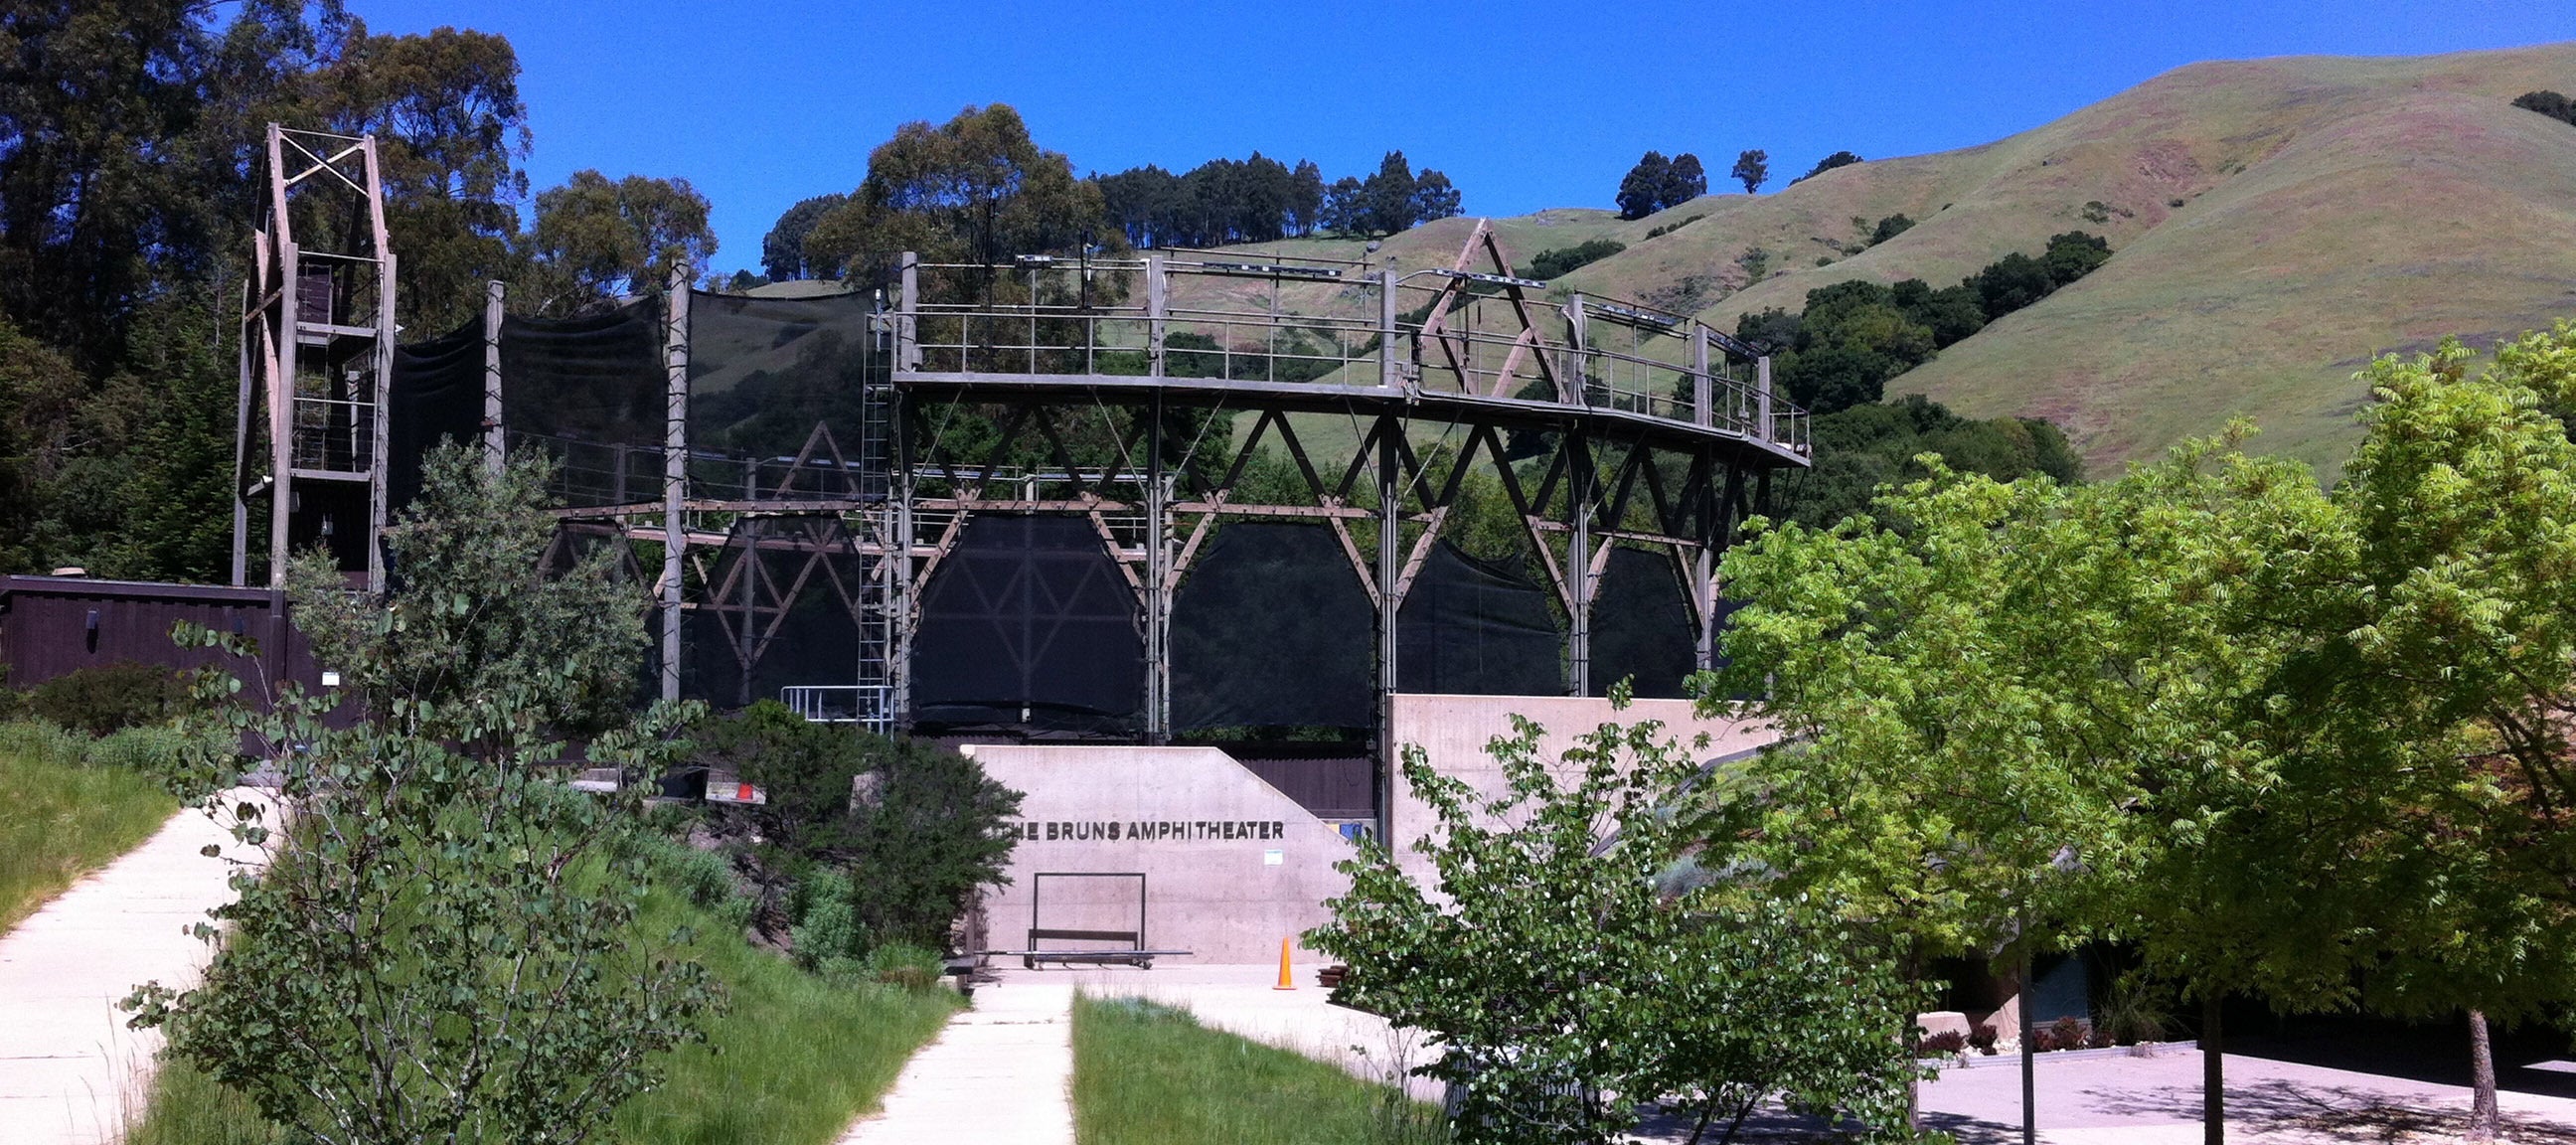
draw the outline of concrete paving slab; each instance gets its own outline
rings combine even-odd
[[[230,899],[230,863],[203,856],[205,846],[223,847],[231,859],[254,860],[257,852],[234,846],[226,832],[198,811],[182,810],[140,847],[86,877],[0,938],[0,1140],[16,1145],[99,1145],[116,1140],[147,1094],[161,1040],[157,1033],[128,1030],[116,1002],[147,980],[185,989],[201,974],[212,950],[187,933],[208,910]],[[266,798],[248,790],[233,793],[240,798]]]
[[[952,1145],[959,1142],[1010,1142],[1014,1145],[1073,1145],[1074,1135],[1069,1086],[1072,1072],[1071,983],[1030,982],[983,986],[975,991],[973,1008],[954,1016],[938,1036],[910,1060],[884,1099],[882,1110],[855,1123],[839,1140],[840,1145]]]

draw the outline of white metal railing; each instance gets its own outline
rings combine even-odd
[[[809,723],[856,723],[881,734],[892,728],[891,689],[884,685],[810,685],[782,687],[780,701]]]

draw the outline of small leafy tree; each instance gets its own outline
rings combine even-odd
[[[1743,185],[1747,194],[1756,193],[1769,176],[1767,151],[1759,149],[1742,150],[1730,174]]]
[[[131,999],[137,1027],[167,1027],[175,1054],[252,1099],[265,1117],[314,1142],[505,1141],[571,1145],[596,1136],[622,1101],[657,1084],[659,1055],[702,1034],[697,1022],[719,999],[706,970],[676,954],[688,935],[639,933],[636,911],[651,871],[638,791],[604,799],[577,794],[538,768],[561,754],[549,735],[570,725],[606,725],[590,739],[590,758],[641,770],[672,754],[662,738],[688,711],[665,705],[631,721],[603,710],[603,697],[622,692],[640,663],[640,605],[601,558],[551,580],[538,567],[552,524],[539,509],[546,466],[522,460],[491,476],[475,451],[447,447],[429,458],[425,492],[388,537],[400,584],[381,600],[348,593],[326,559],[299,561],[288,592],[320,659],[341,672],[362,718],[347,727],[322,718],[334,700],[285,685],[209,683],[223,736],[198,738],[179,763],[179,783],[267,861],[233,875],[238,897],[197,934],[220,948],[201,986],[183,993],[148,984]],[[225,793],[239,767],[231,745],[247,741],[276,783],[284,820]],[[195,631],[188,638],[207,645],[239,644],[238,637]]]
[[[1674,813],[1697,772],[1683,746],[1661,738],[1659,724],[1601,725],[1552,764],[1538,756],[1539,727],[1517,718],[1514,733],[1488,744],[1507,788],[1490,798],[1432,770],[1417,747],[1405,751],[1406,780],[1438,817],[1438,830],[1413,845],[1437,870],[1437,886],[1419,885],[1373,840],[1341,868],[1353,877],[1350,893],[1330,903],[1336,919],[1306,939],[1351,966],[1338,997],[1428,1035],[1444,1054],[1417,1072],[1454,1085],[1458,1138],[1470,1142],[1607,1142],[1633,1125],[1636,1102],[1669,1096],[1698,1105],[1703,1129],[1718,1112],[1738,1121],[1750,1103],[1779,1092],[1799,1108],[1842,1113],[1883,1129],[1900,1123],[1910,1063],[1902,1036],[1909,1000],[1872,948],[1803,903],[1766,899],[1760,886],[1684,874],[1674,883],[1683,817]]]

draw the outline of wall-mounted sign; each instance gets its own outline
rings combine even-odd
[[[1026,841],[1124,841],[1147,842],[1182,841],[1268,841],[1285,839],[1285,821],[1173,821],[1167,820],[1113,821],[1020,821],[1015,824],[1018,839]]]

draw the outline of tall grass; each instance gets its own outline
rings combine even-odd
[[[1074,1010],[1074,1110],[1078,1145],[1197,1145],[1216,1141],[1235,1145],[1423,1145],[1446,1140],[1435,1109],[1413,1101],[1394,1088],[1361,1081],[1337,1067],[1199,1025],[1187,1012],[1136,1000],[1077,997]]]
[[[942,988],[925,991],[811,975],[777,953],[752,946],[742,935],[742,912],[721,868],[675,846],[648,896],[638,925],[645,934],[662,934],[684,924],[697,934],[689,955],[705,964],[730,994],[726,1012],[709,1023],[707,1044],[685,1046],[665,1060],[665,1084],[620,1108],[609,1139],[633,1145],[829,1145],[856,1117],[873,1108],[912,1054],[932,1037],[960,1005],[956,995]],[[246,1100],[182,1063],[165,1058],[142,1119],[126,1138],[126,1145],[267,1145],[282,1140]]]
[[[130,764],[144,760],[162,746],[156,738],[176,735],[161,729],[135,729],[100,740],[40,723],[0,723],[0,933],[5,933],[84,874],[106,864],[151,836],[179,807],[152,775]]]

